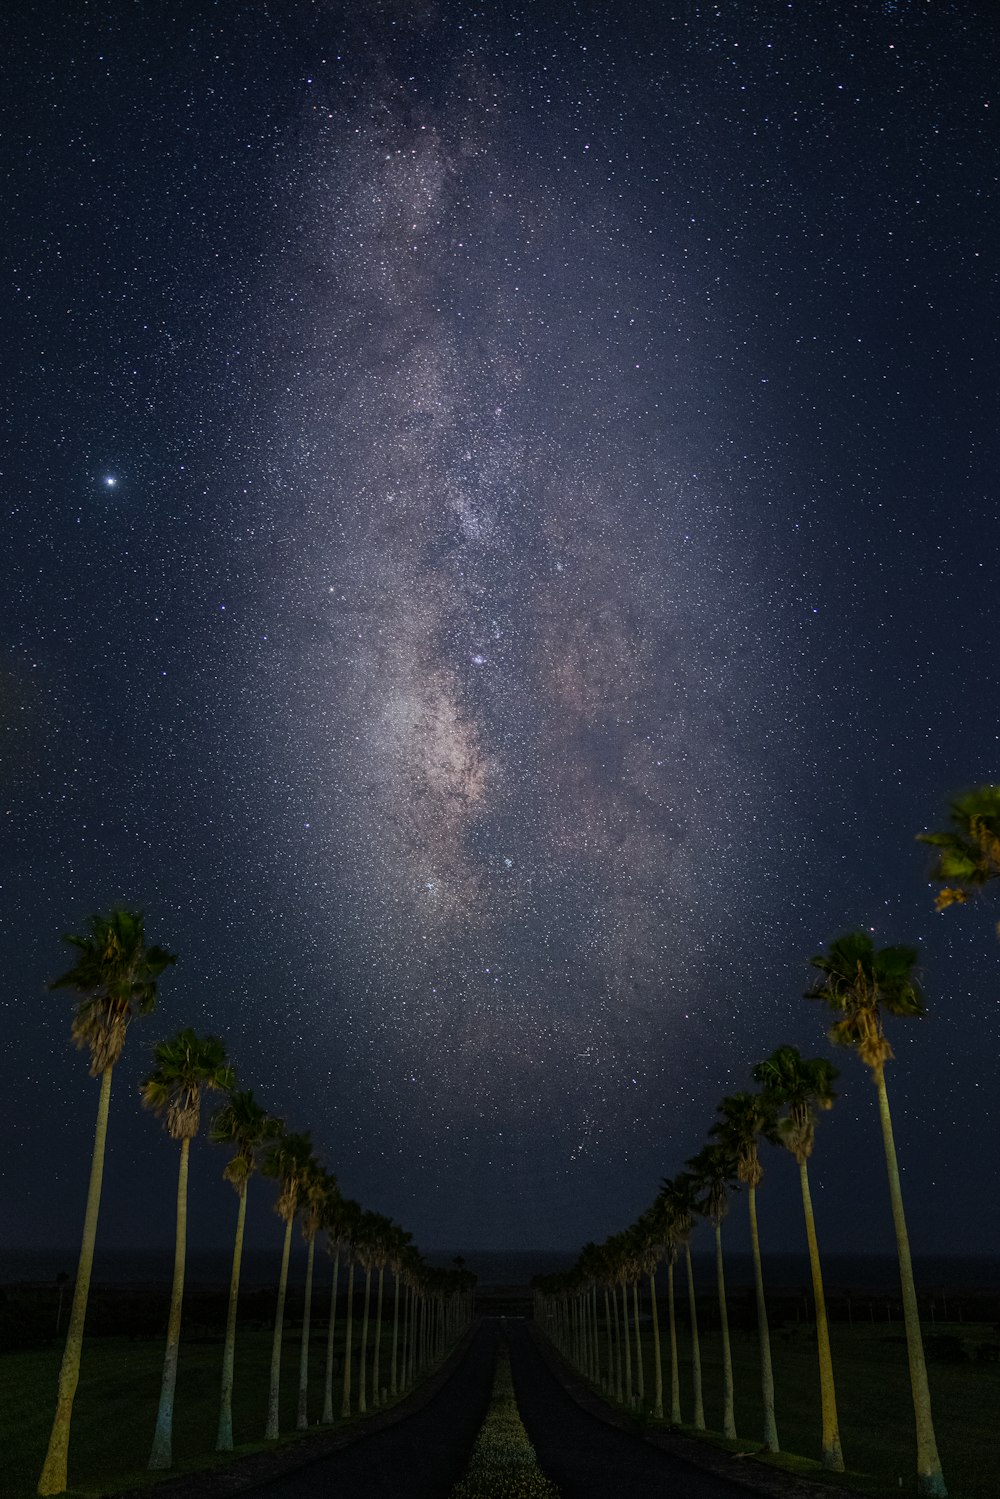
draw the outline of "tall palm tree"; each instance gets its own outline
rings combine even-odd
[[[78,950],[75,965],[51,983],[50,988],[70,988],[81,996],[72,1022],[72,1037],[78,1048],[90,1050],[90,1075],[101,1080],[93,1151],[81,1246],[68,1329],[58,1383],[57,1403],[46,1456],[36,1491],[44,1497],[66,1491],[69,1440],[74,1399],[77,1385],[101,1194],[112,1071],[122,1052],[127,1029],[134,1014],[149,1014],[155,1006],[158,979],[166,967],[176,962],[176,956],[157,946],[146,946],[143,913],[116,908],[108,916],[92,915],[87,936],[68,934],[62,939]]]
[[[359,1355],[358,1410],[360,1414],[366,1414],[368,1409],[367,1394],[367,1362],[370,1313],[371,1279],[372,1271],[378,1260],[380,1239],[384,1220],[376,1213],[367,1211],[362,1213],[354,1245],[355,1254],[365,1272],[365,1283],[362,1318],[362,1331]]]
[[[646,1275],[649,1284],[653,1341],[653,1361],[654,1385],[652,1407],[654,1418],[662,1420],[663,1410],[662,1359],[660,1343],[655,1277],[656,1269],[660,1254],[660,1246],[657,1239],[655,1219],[648,1209],[638,1219],[630,1232],[631,1250],[633,1262],[637,1274]],[[637,1307],[635,1320],[638,1338],[638,1315]],[[642,1355],[640,1351],[638,1367],[642,1369]],[[640,1389],[640,1398],[644,1397],[644,1389]],[[587,1246],[592,1252],[596,1246]]]
[[[728,1211],[728,1196],[738,1180],[736,1160],[722,1144],[705,1145],[700,1152],[686,1163],[693,1175],[700,1195],[699,1210],[712,1221],[715,1233],[717,1291],[719,1304],[724,1382],[723,1417],[723,1435],[730,1440],[736,1440],[734,1405],[734,1385],[721,1235],[721,1224]]]
[[[597,1287],[604,1280],[603,1253],[594,1242],[587,1242],[581,1251],[578,1262],[582,1283],[584,1303],[584,1323],[586,1330],[586,1376],[595,1383],[601,1382],[596,1299]],[[650,1254],[650,1237],[647,1224],[641,1218],[635,1229],[640,1236],[644,1255]],[[654,1296],[653,1307],[654,1337],[656,1309]],[[653,1263],[655,1270],[655,1256]]]
[[[774,1404],[774,1388],[770,1341],[762,1273],[756,1207],[756,1190],[763,1178],[758,1149],[758,1138],[773,1139],[776,1120],[773,1104],[761,1095],[744,1092],[723,1099],[718,1108],[720,1118],[709,1131],[736,1158],[738,1179],[748,1188],[748,1208],[754,1271],[762,1395],[764,1411],[764,1449],[772,1454],[779,1451]]]
[[[308,1430],[308,1373],[313,1276],[316,1234],[325,1226],[331,1207],[331,1199],[336,1190],[336,1181],[318,1162],[313,1161],[302,1185],[300,1196],[300,1211],[303,1236],[307,1245],[307,1265],[300,1358],[296,1427],[300,1430]]]
[[[680,1241],[680,1236],[674,1206],[668,1190],[671,1184],[664,1180],[650,1211],[657,1240],[667,1264],[668,1330],[670,1357],[670,1419],[673,1426],[682,1424],[678,1354],[674,1272]]]
[[[221,1383],[220,1410],[216,1451],[233,1451],[232,1402],[236,1327],[248,1186],[250,1178],[256,1169],[258,1156],[262,1148],[282,1133],[283,1123],[269,1114],[255,1102],[252,1091],[233,1092],[214,1116],[209,1129],[209,1138],[215,1143],[231,1146],[232,1154],[222,1174],[238,1194],[238,1209],[233,1254]]]
[[[202,1095],[206,1089],[230,1093],[235,1081],[222,1041],[213,1036],[200,1037],[187,1027],[154,1047],[155,1068],[141,1086],[142,1101],[157,1117],[163,1117],[169,1137],[180,1142],[173,1278],[159,1406],[148,1467],[155,1471],[172,1465],[172,1427],[182,1311],[186,1250],[188,1165],[190,1144],[200,1128]]]
[[[357,1262],[356,1247],[360,1235],[363,1212],[359,1204],[352,1204],[353,1211],[342,1222],[341,1234],[348,1261],[348,1276],[345,1327],[345,1341],[342,1386],[341,1418],[349,1418],[352,1412],[352,1369],[355,1271]]]
[[[694,1179],[690,1173],[681,1172],[671,1182],[665,1182],[663,1188],[667,1200],[673,1241],[684,1250],[692,1346],[693,1423],[696,1430],[705,1430],[699,1332],[690,1245],[695,1215],[698,1209],[698,1190]]]
[[[817,1346],[820,1378],[822,1421],[822,1455],[824,1465],[834,1471],[845,1471],[839,1433],[835,1388],[823,1283],[809,1183],[807,1164],[814,1147],[817,1109],[830,1110],[836,1097],[832,1085],[839,1072],[826,1058],[803,1059],[796,1047],[784,1045],[753,1069],[753,1076],[781,1114],[777,1124],[777,1135],[781,1143],[793,1156],[798,1164],[816,1313]]]
[[[632,1324],[634,1333],[635,1391],[637,1404],[642,1407],[645,1397],[644,1362],[639,1311],[638,1278],[647,1260],[647,1248],[643,1228],[634,1224],[624,1234],[626,1271],[631,1284]]]
[[[408,1244],[401,1254],[401,1272],[406,1294],[404,1304],[404,1321],[402,1339],[402,1373],[401,1386],[404,1390],[413,1380],[417,1334],[416,1316],[418,1283],[422,1272],[422,1263],[419,1253],[414,1245]]]
[[[351,1226],[360,1214],[360,1204],[343,1198],[335,1190],[331,1195],[326,1215],[327,1249],[334,1262],[332,1280],[331,1303],[327,1337],[322,1423],[331,1425],[334,1419],[333,1406],[333,1359],[339,1289],[339,1275],[341,1256],[350,1244]]]
[[[883,1031],[882,1010],[897,1016],[919,1017],[925,1013],[924,999],[915,976],[917,950],[896,945],[876,950],[869,933],[857,930],[830,943],[828,951],[809,960],[824,975],[805,996],[822,1000],[839,1016],[828,1033],[834,1043],[852,1047],[869,1068],[876,1087],[896,1239],[916,1431],[918,1492],[940,1499],[947,1493],[936,1444],[914,1279],[884,1073],[886,1062],[894,1056]]]
[[[941,832],[917,834],[918,840],[938,849],[937,860],[931,872],[931,879],[954,884],[944,884],[936,898],[936,908],[941,911],[954,904],[967,902],[969,894],[1000,878],[1000,786],[985,785],[954,799],[948,807],[952,828]],[[996,928],[1000,936],[1000,922]]]
[[[261,1167],[262,1173],[278,1182],[280,1189],[274,1209],[285,1225],[272,1349],[265,1440],[276,1440],[280,1433],[279,1408],[282,1335],[292,1229],[297,1212],[300,1192],[312,1169],[312,1146],[308,1133],[286,1133],[275,1140],[265,1153]]]
[[[400,1389],[399,1373],[399,1326],[400,1292],[405,1252],[412,1239],[412,1235],[397,1226],[394,1233],[389,1262],[394,1285],[393,1329],[390,1376],[390,1394],[394,1397]]]
[[[376,1323],[374,1343],[372,1376],[373,1406],[377,1409],[381,1403],[381,1351],[385,1268],[392,1254],[396,1225],[388,1218],[380,1217],[378,1229],[374,1235],[373,1242],[374,1262],[378,1272],[376,1307]]]
[[[631,1408],[633,1391],[631,1341],[627,1295],[627,1284],[629,1277],[629,1265],[625,1235],[620,1232],[606,1241],[611,1258],[613,1285],[612,1298],[615,1308],[616,1331],[618,1335],[619,1382],[618,1398]],[[617,1293],[613,1286],[620,1287],[621,1295],[620,1320]]]

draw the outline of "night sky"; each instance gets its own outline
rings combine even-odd
[[[314,1140],[345,1192],[402,1221],[422,1247],[573,1247],[626,1226],[703,1141],[717,1102],[782,1041],[829,1056],[823,1011],[802,999],[810,955],[848,928],[920,944],[929,1018],[892,1025],[889,1084],[915,1251],[992,1252],[1000,1238],[1000,1198],[982,1189],[982,1156],[995,1160],[1000,967],[996,902],[936,915],[918,830],[943,824],[949,793],[1000,777],[1000,555],[997,220],[1000,31],[994,6],[961,0],[663,3],[94,3],[9,6],[3,26],[4,408],[0,690],[4,1153],[0,1242],[73,1245],[81,1223],[98,1090],[68,1039],[72,998],[44,987],[69,964],[58,937],[116,903],[145,909],[148,938],[177,952],[154,1017],[134,1024],[115,1080],[99,1247],[170,1244],[176,1151],[137,1100],[153,1042],[187,1024],[222,1035],[244,1086]],[[874,1095],[863,1065],[841,1052],[840,1102],[820,1126],[813,1181],[822,1246],[893,1252]],[[191,1244],[226,1245],[236,1208],[207,1143],[192,1152]],[[771,1151],[759,1207],[764,1250],[803,1248],[795,1165]],[[258,1244],[280,1236],[264,1185],[251,1212]]]

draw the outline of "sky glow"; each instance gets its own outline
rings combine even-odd
[[[176,17],[144,29],[128,7],[16,22],[22,83],[12,200],[18,439],[10,445],[11,574],[0,698],[8,838],[0,872],[8,906],[16,1128],[8,1214],[51,1243],[73,1238],[45,1173],[75,1183],[90,1126],[91,1088],[68,1044],[68,1007],[42,989],[63,963],[57,937],[117,900],[145,907],[150,935],[179,952],[156,1019],[136,1026],[122,1068],[116,1181],[135,1181],[132,1217],[109,1196],[109,1233],[167,1222],[169,1161],[135,1099],[150,1043],[185,1023],[222,1034],[246,1086],[314,1139],[349,1193],[402,1220],[423,1245],[576,1245],[627,1223],[704,1139],[717,1101],[783,1040],[826,1055],[822,1019],[802,999],[808,956],[846,928],[922,944],[932,1018],[897,1037],[894,1085],[918,1242],[957,1247],[958,1159],[987,1128],[999,961],[988,916],[935,919],[915,832],[939,821],[949,791],[998,777],[995,274],[988,250],[998,154],[988,112],[998,65],[996,32],[968,7],[826,3],[788,9],[734,1],[709,8],[387,5]],[[861,1249],[888,1226],[880,1189],[851,1172],[875,1139],[868,1084],[847,1056],[817,1196],[835,1202],[834,1247]],[[796,1224],[795,1182],[768,1164],[776,1223]],[[201,1243],[225,1241],[228,1203],[207,1190]],[[959,1013],[984,1043],[958,1055],[949,1026]]]

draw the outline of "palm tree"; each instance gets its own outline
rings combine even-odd
[[[694,1179],[690,1174],[682,1172],[670,1182],[665,1182],[662,1189],[666,1198],[673,1242],[684,1250],[692,1344],[692,1374],[694,1410],[693,1423],[696,1430],[705,1430],[699,1335],[690,1243],[697,1206],[698,1190]]]
[[[248,1184],[255,1170],[259,1151],[282,1132],[282,1122],[266,1113],[255,1101],[251,1091],[234,1091],[213,1118],[208,1137],[215,1143],[232,1146],[233,1153],[222,1174],[238,1193],[238,1210],[233,1253],[222,1376],[219,1419],[216,1451],[233,1451],[232,1403],[236,1327]]]
[[[925,1013],[924,999],[914,974],[918,951],[897,945],[876,950],[868,932],[856,931],[831,942],[828,951],[809,960],[824,975],[805,996],[822,1000],[839,1016],[828,1033],[834,1043],[852,1047],[869,1068],[876,1087],[897,1246],[910,1375],[916,1427],[918,1492],[941,1499],[947,1494],[936,1444],[914,1279],[884,1073],[886,1062],[894,1056],[883,1031],[882,1010],[898,1016],[920,1017]]]
[[[624,1248],[626,1272],[631,1285],[632,1317],[635,1347],[635,1389],[636,1401],[639,1407],[643,1405],[645,1397],[644,1366],[638,1295],[638,1278],[647,1259],[647,1249],[643,1229],[638,1225],[632,1225],[624,1235]]]
[[[342,1253],[350,1245],[351,1227],[361,1212],[360,1204],[343,1198],[334,1190],[328,1204],[326,1217],[327,1249],[334,1261],[332,1280],[331,1304],[327,1338],[322,1424],[332,1424],[334,1419],[333,1408],[333,1359],[339,1287],[339,1272]]]
[[[709,1131],[736,1159],[738,1179],[748,1188],[748,1207],[754,1270],[762,1395],[764,1410],[764,1450],[771,1453],[779,1452],[774,1405],[774,1387],[769,1332],[762,1273],[756,1207],[756,1190],[763,1177],[757,1145],[758,1138],[774,1138],[775,1118],[773,1105],[761,1095],[744,1092],[723,1099],[718,1108],[721,1117]]]
[[[394,1397],[400,1388],[398,1364],[400,1286],[402,1278],[405,1252],[412,1239],[412,1235],[399,1227],[395,1227],[389,1262],[393,1277],[394,1289],[393,1327],[390,1379],[390,1394]]]
[[[404,1390],[411,1384],[414,1374],[417,1333],[416,1320],[418,1283],[422,1272],[422,1263],[419,1253],[414,1245],[408,1244],[401,1253],[401,1271],[405,1292],[402,1340],[402,1371],[401,1386]]]
[[[613,1235],[607,1242],[611,1260],[613,1286],[611,1298],[615,1308],[615,1321],[618,1340],[618,1399],[631,1408],[632,1404],[632,1365],[631,1342],[627,1296],[627,1284],[629,1277],[629,1266],[625,1234]],[[620,1286],[621,1296],[620,1321],[617,1295],[614,1286]]]
[[[611,1317],[607,1324],[613,1341],[613,1368],[609,1368],[609,1377],[615,1399],[621,1404],[625,1399],[624,1384],[622,1338],[616,1289],[619,1273],[620,1241],[618,1236],[611,1236],[602,1247],[606,1270],[606,1309],[610,1305]]]
[[[280,1375],[283,1321],[292,1230],[298,1207],[299,1194],[312,1168],[312,1148],[309,1134],[283,1134],[274,1141],[263,1158],[261,1169],[263,1174],[277,1181],[281,1187],[274,1209],[286,1226],[283,1245],[271,1359],[268,1408],[265,1435],[265,1440],[277,1440],[280,1430],[279,1413]]]
[[[948,807],[952,828],[942,832],[917,834],[918,840],[938,849],[937,860],[931,872],[931,878],[937,881],[955,881],[952,885],[945,884],[936,896],[936,908],[941,911],[954,904],[967,902],[970,891],[977,891],[992,881],[1000,879],[1000,786],[985,785],[977,788],[953,800]],[[996,928],[1000,936],[1000,923]]]
[[[680,1240],[672,1201],[667,1190],[671,1184],[664,1181],[650,1211],[657,1240],[667,1264],[668,1326],[668,1334],[670,1354],[670,1381],[671,1385],[670,1416],[671,1423],[676,1426],[682,1424],[677,1337],[674,1272]]]
[[[694,1177],[697,1188],[702,1195],[697,1209],[712,1220],[715,1232],[717,1289],[719,1303],[724,1383],[723,1434],[727,1439],[736,1440],[734,1408],[734,1386],[721,1234],[721,1224],[728,1211],[728,1195],[738,1179],[736,1161],[722,1144],[705,1145],[700,1152],[686,1163]]]
[[[315,1240],[316,1234],[324,1227],[331,1208],[331,1200],[336,1190],[336,1179],[314,1161],[303,1182],[300,1197],[300,1209],[302,1220],[302,1232],[307,1244],[307,1266],[302,1329],[296,1428],[300,1430],[308,1430],[308,1368]]]
[[[234,1085],[233,1071],[227,1062],[223,1042],[212,1035],[200,1039],[192,1029],[181,1029],[174,1038],[158,1043],[154,1048],[155,1069],[141,1086],[142,1103],[159,1117],[163,1116],[169,1137],[180,1142],[173,1280],[159,1406],[148,1467],[155,1471],[172,1465],[172,1425],[181,1323],[186,1251],[188,1163],[190,1143],[200,1128],[202,1095],[206,1088],[229,1093]]]
[[[370,1312],[371,1274],[378,1261],[380,1242],[384,1220],[378,1214],[369,1211],[362,1213],[354,1246],[355,1254],[365,1272],[365,1284],[362,1319],[362,1331],[359,1357],[358,1410],[360,1414],[367,1414],[367,1361]]]
[[[587,1377],[596,1384],[601,1382],[597,1308],[597,1285],[603,1282],[604,1275],[603,1254],[599,1247],[592,1242],[587,1242],[581,1251],[578,1262],[582,1285]],[[644,1255],[649,1253],[649,1229],[641,1217],[636,1226],[636,1233],[640,1236]],[[654,1297],[653,1308],[654,1336],[656,1312]]]
[[[807,1162],[814,1148],[817,1109],[830,1110],[836,1097],[832,1085],[838,1074],[832,1063],[823,1058],[804,1060],[795,1046],[784,1045],[753,1069],[753,1076],[773,1102],[777,1111],[788,1111],[777,1123],[777,1137],[798,1163],[815,1304],[822,1415],[822,1451],[824,1465],[834,1471],[845,1471],[839,1434],[835,1388],[823,1283],[808,1176]]]
[[[101,1194],[112,1071],[121,1054],[132,1014],[148,1014],[155,1008],[157,981],[164,969],[176,961],[176,956],[157,946],[146,947],[143,913],[116,908],[108,916],[92,915],[87,936],[67,935],[62,939],[79,951],[73,967],[54,981],[49,988],[71,988],[82,997],[72,1022],[72,1036],[77,1047],[90,1050],[90,1076],[100,1079],[100,1094],[81,1247],[65,1347],[59,1375],[57,1402],[47,1453],[36,1491],[44,1497],[66,1491],[68,1451],[73,1404],[77,1385]]]
[[[372,1375],[373,1405],[376,1409],[381,1403],[380,1363],[383,1313],[384,1283],[385,1269],[392,1253],[395,1233],[397,1227],[390,1219],[382,1217],[373,1241],[374,1263],[378,1270],[378,1279],[376,1309],[376,1327],[375,1332]]]
[[[631,1232],[633,1259],[637,1270],[648,1277],[650,1293],[654,1367],[653,1415],[657,1419],[662,1419],[663,1411],[662,1362],[656,1296],[655,1273],[661,1249],[657,1241],[655,1221],[651,1212],[647,1211],[640,1216]],[[638,1338],[638,1315],[636,1311],[636,1326]],[[639,1367],[643,1366],[640,1352]],[[591,1245],[586,1248],[593,1251],[595,1247]]]
[[[359,1204],[351,1204],[352,1211],[342,1224],[342,1238],[348,1258],[348,1277],[346,1311],[345,1340],[342,1387],[341,1418],[349,1418],[352,1412],[352,1363],[353,1341],[354,1287],[356,1260],[356,1249],[363,1213]]]

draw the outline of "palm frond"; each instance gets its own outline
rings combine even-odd
[[[73,966],[50,983],[49,989],[70,988],[82,996],[73,1020],[72,1036],[77,1046],[91,1049],[91,1075],[96,1076],[117,1062],[123,1048],[127,1027],[134,1013],[149,1013],[155,1006],[158,978],[166,967],[176,962],[176,957],[161,947],[144,945],[144,914],[116,907],[108,916],[95,914],[88,919],[89,935],[66,934],[63,940],[79,954]]]
[[[235,1082],[233,1070],[227,1061],[223,1042],[215,1036],[200,1037],[191,1029],[185,1028],[169,1039],[154,1046],[155,1069],[141,1084],[142,1102],[156,1114],[165,1116],[167,1132],[175,1139],[193,1138],[199,1128],[202,1095],[206,1089],[230,1092]]]

